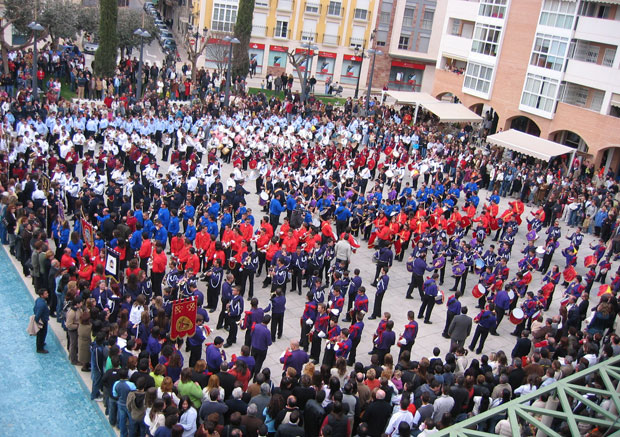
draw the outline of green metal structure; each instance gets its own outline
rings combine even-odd
[[[569,436],[580,436],[583,431],[578,424],[597,426],[606,437],[620,437],[620,356],[616,356],[540,389],[432,434],[435,437],[473,437],[496,436],[495,429],[484,432],[476,430],[478,425],[498,415],[509,420],[513,436],[521,436],[525,427],[532,427],[535,437],[558,437],[567,435],[566,432],[560,433],[560,427],[552,424],[558,419],[567,424]],[[530,405],[544,394],[550,395],[544,408],[533,407]],[[575,407],[580,401],[586,408],[578,414],[573,413]],[[608,408],[603,408],[599,405],[602,400],[609,400]]]

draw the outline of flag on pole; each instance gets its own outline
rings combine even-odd
[[[120,254],[113,249],[106,245],[106,259],[105,270],[106,276],[112,279],[116,282],[119,282],[120,278]]]

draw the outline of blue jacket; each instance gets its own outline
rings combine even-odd
[[[165,228],[168,228],[168,226],[170,219],[170,213],[168,209],[166,208],[160,208],[158,212],[158,218]]]
[[[46,300],[41,297],[38,297],[35,302],[34,308],[33,310],[35,318],[35,322],[44,324],[48,322],[50,312]]]
[[[283,212],[284,212],[286,208],[282,206],[280,202],[277,198],[273,198],[270,203],[270,207],[269,208],[270,214],[278,216]]]
[[[170,218],[169,223],[167,229],[170,234],[175,235],[179,233],[180,231],[180,222],[178,217],[174,216]]]
[[[434,279],[429,279],[424,282],[424,288],[423,286],[424,294],[426,295],[435,297],[436,295],[437,297],[438,290],[437,285]]]
[[[207,347],[206,352],[206,358],[208,370],[212,372],[218,372],[221,364],[223,360],[222,357],[221,350],[212,344]]]

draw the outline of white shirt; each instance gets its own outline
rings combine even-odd
[[[407,410],[400,410],[393,414],[386,428],[385,433],[394,437],[399,437],[398,429],[401,422],[405,422],[409,424],[410,428],[413,429],[413,416],[411,412]]]

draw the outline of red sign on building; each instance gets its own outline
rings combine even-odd
[[[362,62],[362,58],[361,56],[349,55],[345,54],[343,58],[345,60],[347,60],[355,62]]]
[[[265,45],[264,44],[254,43],[250,43],[249,46],[250,49],[254,49],[263,50],[265,49]]]
[[[391,64],[393,66],[406,68],[410,69],[425,70],[425,64],[421,64],[404,61],[393,60]]]
[[[271,45],[270,46],[270,51],[281,52],[287,52],[288,50],[288,48],[283,46]]]
[[[319,58],[320,57],[327,58],[331,58],[335,59],[337,58],[337,54],[335,53],[320,51],[318,53]]]

